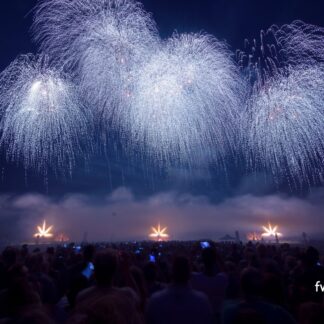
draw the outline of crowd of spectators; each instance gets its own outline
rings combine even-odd
[[[160,324],[187,323],[191,324],[220,323],[276,323],[294,323],[309,324],[324,323],[323,310],[324,292],[314,286],[318,281],[324,286],[324,270],[319,252],[314,247],[292,246],[285,244],[242,243],[160,242],[125,242],[123,243],[104,243],[76,245],[71,243],[54,246],[37,246],[7,247],[3,250],[0,259],[0,323],[67,323]]]

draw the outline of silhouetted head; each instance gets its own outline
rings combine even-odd
[[[202,261],[204,265],[205,269],[205,271],[209,273],[210,272],[214,271],[217,263],[217,257],[216,250],[213,248],[209,247],[202,250]]]
[[[42,272],[42,271],[44,268],[44,259],[42,254],[40,253],[34,253],[30,255],[29,255],[26,261],[26,265],[29,271],[32,272]]]
[[[7,247],[2,253],[2,259],[6,266],[9,267],[15,264],[17,256],[17,249],[12,247]]]
[[[110,285],[112,282],[115,273],[117,268],[117,258],[116,254],[114,250],[106,249],[108,250],[101,251],[96,254],[94,262],[94,274],[98,285]]]
[[[309,266],[313,266],[316,265],[319,260],[319,254],[318,250],[311,246],[310,247],[309,246],[303,256],[303,260],[305,264]]]
[[[184,257],[177,257],[174,259],[172,271],[173,283],[183,285],[187,284],[190,278],[190,267],[188,259]]]
[[[156,280],[157,274],[157,269],[156,264],[152,262],[148,262],[144,267],[143,270],[144,276],[147,282],[154,282]]]
[[[242,291],[246,298],[247,297],[256,297],[260,296],[262,288],[262,278],[261,273],[257,269],[252,267],[248,267],[243,270],[241,274],[241,287]]]
[[[90,262],[94,259],[93,258],[95,251],[95,247],[92,245],[88,245],[84,247],[83,252],[83,257],[86,262]]]

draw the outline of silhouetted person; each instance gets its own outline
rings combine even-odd
[[[256,269],[251,267],[243,270],[241,276],[241,288],[243,296],[243,300],[237,304],[231,305],[225,308],[223,322],[227,324],[261,323],[272,324],[286,323],[285,324],[295,323],[292,317],[281,307],[263,301],[261,297],[262,293],[262,274]]]
[[[307,301],[322,302],[324,296],[320,293],[316,292],[314,286],[317,281],[324,282],[324,267],[319,264],[319,254],[318,250],[313,247],[309,247],[301,257],[301,264],[297,270],[297,273],[294,277],[294,296],[296,299],[297,303],[302,303]]]
[[[216,252],[215,248],[210,247],[202,250],[202,260],[204,267],[204,271],[200,273],[193,273],[191,279],[191,284],[193,288],[206,294],[211,304],[215,321],[219,322],[220,312],[226,294],[226,290],[228,285],[228,279],[227,275],[223,272],[221,272],[221,266],[219,258]]]
[[[80,292],[77,297],[76,304],[76,310],[74,315],[71,319],[71,323],[90,323],[133,324],[142,323],[137,308],[139,305],[139,299],[135,292],[129,288],[118,288],[113,286],[113,279],[117,269],[117,258],[116,253],[112,250],[107,249],[98,253],[95,257],[94,262],[94,275],[96,283],[93,287],[88,288]]]
[[[184,323],[199,324],[212,323],[212,310],[206,295],[193,289],[189,286],[190,272],[190,268],[188,259],[181,257],[177,257],[173,262],[172,276],[173,280],[171,285],[167,288],[154,294],[149,300],[147,308],[147,324],[179,324]]]
[[[90,278],[85,277],[81,272],[88,266],[89,262],[92,262],[95,251],[95,247],[92,245],[86,245],[83,250],[82,260],[71,268],[69,272],[70,280],[70,285],[69,290],[67,296],[71,307],[74,307],[76,297],[80,291],[88,287],[90,283]]]
[[[165,288],[165,285],[157,281],[157,268],[156,264],[152,262],[148,262],[144,267],[143,271],[147,286],[147,288],[149,296],[150,296],[154,293],[159,291]]]

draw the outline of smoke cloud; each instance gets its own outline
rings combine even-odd
[[[269,195],[260,197],[249,194],[229,198],[218,204],[212,203],[206,196],[196,196],[189,194],[180,194],[171,191],[157,194],[141,199],[137,198],[129,188],[121,187],[107,196],[100,199],[86,195],[72,194],[58,200],[39,194],[27,194],[19,196],[1,195],[0,200],[1,213],[0,220],[0,235],[6,241],[31,240],[37,225],[46,219],[47,223],[54,226],[55,233],[65,233],[73,240],[80,241],[86,232],[88,241],[107,240],[128,240],[135,239],[140,240],[147,239],[151,226],[155,226],[160,222],[162,226],[167,226],[171,239],[194,239],[207,238],[216,239],[226,234],[234,235],[234,230],[239,230],[243,238],[247,232],[262,230],[261,226],[269,222],[279,225],[279,230],[286,236],[301,237],[301,232],[306,232],[310,235],[319,235],[324,223],[324,189],[318,189],[303,199],[294,197],[275,195]]]

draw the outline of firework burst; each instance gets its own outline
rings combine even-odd
[[[249,162],[253,169],[261,167],[271,172],[276,182],[287,179],[293,187],[305,183],[309,185],[321,181],[324,157],[324,147],[322,139],[324,134],[324,98],[323,83],[324,71],[323,67],[324,51],[324,29],[319,27],[297,21],[281,27],[273,26],[266,32],[261,31],[260,43],[254,40],[245,44],[250,44],[246,52],[238,51],[238,57],[239,63],[251,82],[250,97],[247,101],[247,107],[246,112],[243,116],[244,120],[241,134],[248,147],[244,147]]]
[[[318,64],[319,62],[324,63],[324,28],[315,25],[307,24],[299,20],[296,20],[289,24],[286,24],[280,27],[273,25],[268,31],[273,34],[278,47],[280,56],[287,66],[288,65],[294,66],[307,64],[309,65]]]
[[[37,226],[38,233],[34,234],[34,237],[39,238],[48,238],[53,237],[53,235],[51,231],[53,228],[53,226],[46,227],[46,223],[45,219],[42,225],[43,226]]]
[[[50,168],[63,170],[73,165],[77,154],[81,152],[83,134],[87,129],[86,121],[75,87],[64,74],[48,65],[47,57],[42,55],[35,57],[31,55],[26,55],[18,58],[5,70],[0,75],[0,104],[2,117],[0,126],[1,130],[0,145],[6,149],[8,159],[22,162],[26,168],[35,168],[44,172]]]
[[[275,237],[282,236],[282,234],[278,232],[277,233],[278,226],[272,226],[269,222],[268,227],[264,226],[262,227],[264,231],[261,235],[263,237]]]
[[[112,127],[118,127],[119,123],[120,111],[127,109],[134,80],[134,68],[144,62],[151,48],[156,46],[157,39],[155,25],[149,14],[144,11],[141,4],[132,0],[47,0],[40,2],[36,9],[33,28],[34,38],[40,45],[41,50],[52,54],[56,61],[60,62],[67,68],[74,73],[89,106],[98,111],[101,120],[105,129]]]
[[[152,238],[153,238],[158,241],[161,241],[167,239],[169,236],[166,231],[167,231],[167,227],[161,228],[160,224],[159,223],[157,227],[152,227],[152,232],[149,236]]]
[[[125,113],[125,117],[131,130],[132,138],[159,161],[179,161],[192,162],[199,157],[213,154],[217,158],[223,159],[227,153],[233,149],[234,142],[233,129],[241,104],[243,88],[243,84],[229,52],[225,45],[209,35],[193,34],[176,35],[164,42],[150,57],[146,64],[137,71],[138,78],[132,98],[130,117]]]
[[[261,166],[271,171],[275,179],[279,180],[284,177],[291,181],[298,183],[318,181],[320,176],[320,172],[324,159],[324,146],[323,142],[324,130],[324,70],[320,67],[300,67],[289,71],[287,76],[279,75],[268,80],[261,89],[253,93],[250,100],[249,115],[246,126],[249,146],[253,149],[252,153],[255,159],[256,167]]]

